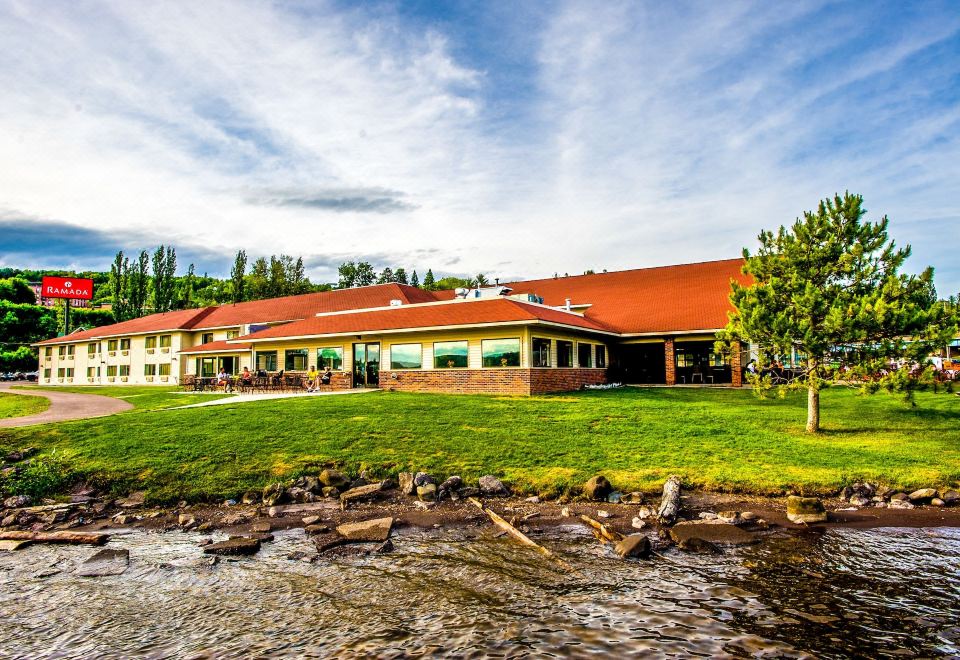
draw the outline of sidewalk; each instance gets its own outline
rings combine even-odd
[[[169,408],[169,410],[177,410],[222,405],[234,405],[240,403],[244,403],[267,400],[295,398],[308,398],[326,396],[357,394],[379,391],[375,388],[357,388],[353,389],[318,392],[269,393],[259,394],[237,394],[219,399]],[[186,392],[183,396],[188,396],[192,393]]]
[[[50,406],[46,411],[33,415],[0,419],[0,428],[10,428],[111,415],[133,409],[133,404],[120,399],[94,394],[82,394],[49,390],[27,390],[11,389],[15,385],[23,385],[24,383],[2,382],[0,386],[0,392],[25,396],[38,396],[46,398],[50,401]]]

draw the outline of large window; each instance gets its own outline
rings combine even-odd
[[[129,376],[130,372],[130,365],[119,365],[119,375],[122,377]]]
[[[97,374],[98,368],[96,367],[88,367],[87,370],[87,377],[90,378],[94,378]]]
[[[482,367],[516,367],[520,366],[520,338],[512,338],[510,339],[503,339],[481,340],[482,363]]]
[[[59,367],[57,372],[58,378],[64,378],[65,376],[65,368],[61,367]]]
[[[210,343],[214,341],[214,333],[203,333],[201,336],[201,344],[205,344]]]
[[[51,378],[51,368],[44,368],[43,372],[45,381],[46,380],[50,380]]]
[[[58,347],[58,357],[62,358],[66,356],[66,350],[67,346],[62,345]]]
[[[390,348],[390,368],[393,370],[406,369],[418,369],[422,368],[422,344],[392,344]]]
[[[308,349],[290,349],[285,351],[285,371],[307,371]]]
[[[157,375],[157,364],[144,364],[144,376],[153,376]]]
[[[117,373],[117,366],[115,365],[108,365],[106,368],[106,373],[107,377],[116,377]]]
[[[160,348],[171,348],[172,336],[170,335],[163,335],[159,337],[159,344]]]
[[[45,347],[44,352],[44,354],[46,358],[50,358],[52,355],[52,347]]]
[[[110,339],[109,341],[108,339],[108,351],[114,352],[117,350],[118,346],[118,340],[114,339]]]
[[[597,345],[596,350],[596,368],[606,368],[606,351],[605,346],[601,345]]]
[[[256,369],[271,372],[277,371],[277,351],[257,352],[256,355]]]
[[[215,358],[199,358],[197,362],[197,369],[199,376],[204,378],[213,377],[216,372],[216,363]]]
[[[578,342],[577,347],[577,351],[578,367],[583,368],[590,368],[593,366],[592,361],[592,346],[588,343]]]
[[[227,331],[226,336],[227,340],[234,339],[238,337],[239,335],[239,331],[233,330],[231,331]]]
[[[169,363],[163,363],[158,365],[158,374],[161,376],[170,376],[171,366]]]
[[[558,340],[556,343],[557,349],[557,367],[562,368],[569,368],[573,366],[573,342],[569,341]]]
[[[447,342],[438,342],[434,343],[434,367],[439,369],[444,368],[467,368],[468,364],[468,341],[449,341]]]
[[[157,336],[147,336],[145,339],[145,348],[149,350],[157,348]]]
[[[534,367],[551,367],[551,340],[540,338],[534,338],[532,344],[533,349],[532,362]]]
[[[318,369],[336,371],[342,370],[343,358],[343,349],[341,345],[336,347],[331,347],[319,348],[317,351],[317,365]]]
[[[98,344],[96,343],[91,343],[89,344],[88,345],[88,355],[93,356],[91,355],[96,355],[98,351]]]
[[[120,350],[129,350],[131,345],[131,338],[120,338]]]

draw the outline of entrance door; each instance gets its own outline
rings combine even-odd
[[[219,359],[219,367],[223,369],[223,371],[229,375],[236,375],[236,363],[235,356],[227,356]]]
[[[353,347],[353,387],[378,387],[379,383],[380,343],[355,343]]]

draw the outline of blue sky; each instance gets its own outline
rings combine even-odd
[[[955,2],[649,3],[507,2],[201,2],[0,2],[0,265],[106,268],[113,252],[171,243],[201,271],[226,272],[238,247],[255,256],[282,252],[304,256],[314,281],[332,280],[338,262],[360,259],[423,271],[515,278],[728,258],[753,245],[758,231],[788,223],[823,197],[846,190],[861,193],[873,219],[887,213],[897,243],[913,245],[912,270],[934,265],[941,295],[960,292],[960,10]]]

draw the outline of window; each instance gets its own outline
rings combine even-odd
[[[226,339],[228,339],[228,340],[237,338],[239,336],[239,332],[235,330],[231,331],[227,331],[226,335]]]
[[[709,362],[710,366],[719,367],[728,366],[729,362],[729,357],[723,354],[714,353],[710,353],[709,358]]]
[[[122,377],[129,376],[130,374],[130,365],[119,365],[119,375]]]
[[[318,348],[317,353],[317,365],[318,369],[329,369],[332,371],[337,371],[342,370],[343,356],[343,348],[339,346],[337,347]]]
[[[308,350],[306,349],[290,349],[285,351],[285,371],[307,371]]]
[[[169,376],[171,369],[171,365],[168,363],[158,364],[158,374],[161,376]]]
[[[578,366],[581,368],[592,368],[592,346],[588,343],[578,342],[577,347],[577,354]]]
[[[520,366],[520,338],[503,339],[482,340],[481,344],[482,362],[482,367],[516,367]]]
[[[74,376],[74,368],[67,368],[66,370],[66,374],[67,378],[73,378]]]
[[[556,344],[557,348],[557,366],[560,368],[569,368],[573,366],[573,342],[569,341],[557,340]]]
[[[51,369],[49,368],[44,368],[43,375],[44,373],[44,379],[46,380],[50,380],[51,376]]]
[[[65,375],[65,368],[61,367],[57,370],[58,379],[59,378],[63,378]]]
[[[52,357],[52,347],[46,347],[45,349],[44,356],[48,358]]]
[[[117,366],[115,365],[108,365],[106,369],[106,373],[107,377],[116,377],[117,373]]]
[[[97,367],[88,367],[87,370],[87,377],[90,378],[94,378],[97,374]]]
[[[160,348],[170,348],[172,341],[172,335],[163,335],[159,337],[159,344]]]
[[[401,369],[418,369],[422,368],[422,344],[393,344],[390,348],[390,368],[394,370]]]
[[[434,368],[466,368],[468,365],[468,341],[449,341],[447,342],[438,342],[434,343]]]
[[[144,364],[144,376],[155,376],[157,373],[157,364]]]
[[[98,344],[96,343],[89,343],[87,349],[88,355],[95,355],[98,351]]]
[[[121,339],[120,340],[120,350],[129,350],[131,345],[131,339],[129,338],[123,338]]]
[[[695,366],[695,356],[691,353],[686,353],[678,351],[676,354],[676,366],[680,368],[692,367]]]
[[[215,358],[199,358],[197,361],[197,371],[200,377],[213,377],[216,372]]]
[[[270,351],[268,352],[257,352],[256,357],[256,370],[271,371],[269,372],[277,371],[277,351]]]
[[[205,344],[210,343],[214,341],[214,333],[203,333],[201,336],[201,344]]]
[[[108,339],[108,351],[114,352],[117,350],[118,346],[118,340],[114,339],[110,339],[109,341]]]
[[[66,346],[62,345],[58,347],[58,357],[62,358],[65,357],[66,353]]]
[[[533,338],[533,350],[532,361],[534,367],[551,367],[551,340],[540,338]]]
[[[596,368],[606,368],[606,353],[605,346],[601,345],[596,345]]]
[[[145,338],[145,349],[155,349],[157,346],[157,336],[149,336]]]

